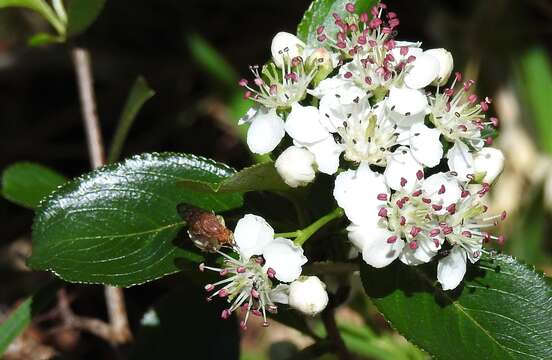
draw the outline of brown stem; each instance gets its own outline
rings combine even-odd
[[[76,74],[82,113],[89,152],[92,168],[97,168],[105,164],[105,155],[96,107],[95,95],[93,85],[93,79],[90,56],[86,49],[76,48],[71,51],[74,68]],[[115,287],[105,286],[105,294],[110,324],[111,342],[120,343],[126,343],[132,339],[132,335],[130,331],[126,309],[123,290]]]
[[[335,318],[335,312],[333,308],[329,307],[321,313],[321,317],[327,332],[328,340],[332,342],[336,349],[336,355],[339,360],[351,360],[353,359],[351,355],[347,349],[339,331]]]

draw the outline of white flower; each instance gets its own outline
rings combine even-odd
[[[456,83],[460,81],[461,75],[456,73],[454,81],[450,88],[429,97],[431,112],[430,120],[448,141],[456,143],[463,142],[471,148],[475,150],[480,150],[490,138],[483,138],[482,131],[489,126],[497,126],[497,118],[490,118],[487,122],[484,112],[487,111],[491,100],[487,98],[480,102],[475,94],[469,94],[469,90],[475,82],[471,80],[465,81],[461,89],[454,90]]]
[[[276,113],[275,109],[261,108],[255,112],[250,110],[247,114],[248,118],[240,121],[250,123],[247,135],[247,143],[251,152],[259,154],[265,154],[271,152],[280,142],[285,135],[284,122]]]
[[[443,157],[443,147],[440,139],[441,133],[438,129],[430,128],[421,123],[414,123],[408,131],[403,131],[397,140],[402,144],[409,145],[413,157],[420,163],[430,168],[438,165]]]
[[[450,170],[456,172],[460,180],[467,181],[473,179],[475,170],[474,167],[474,159],[472,154],[469,150],[469,147],[461,141],[457,141],[447,152],[447,163]]]
[[[486,147],[474,154],[474,167],[476,180],[482,176],[481,181],[487,183],[493,183],[496,178],[501,174],[504,168],[504,163],[505,159],[503,153],[498,149],[490,147]]]
[[[274,62],[278,67],[282,68],[287,63],[291,62],[292,59],[302,56],[303,52],[306,47],[305,43],[298,38],[294,35],[290,33],[284,32],[278,32],[274,37],[272,41],[271,48],[272,57]]]
[[[318,109],[312,106],[303,106],[298,104],[294,104],[285,124],[285,130],[294,139],[294,145],[307,148],[315,157],[316,163],[320,172],[328,174],[334,174],[337,170],[339,166],[339,158],[342,151],[342,146],[336,143],[333,137],[322,124],[320,115]]]
[[[280,154],[275,163],[276,169],[286,184],[294,188],[301,186],[304,186],[311,182],[315,179],[315,171],[313,167],[315,162],[314,155],[309,150],[297,147],[298,146],[290,146]]]
[[[220,281],[205,286],[205,290],[212,293],[207,299],[211,299],[216,296],[227,299],[230,304],[229,308],[224,310],[221,317],[227,319],[231,313],[240,307],[246,311],[245,318],[240,324],[243,329],[247,329],[247,321],[250,314],[263,317],[265,326],[268,325],[266,318],[266,311],[277,312],[276,302],[287,303],[287,285],[273,286],[272,278],[284,282],[292,282],[300,276],[303,266],[307,261],[302,248],[293,244],[291,240],[283,238],[274,238],[274,230],[263,218],[252,214],[248,214],[239,220],[234,232],[235,244],[232,249],[239,254],[238,258],[231,257],[220,250],[216,252],[224,257],[224,262],[220,268],[207,266],[202,263],[199,267],[201,271],[211,270],[227,277]]]
[[[437,86],[441,86],[445,85],[448,81],[453,69],[454,65],[453,58],[451,53],[445,49],[441,48],[426,50],[424,53],[432,56],[436,58],[439,64],[439,68],[438,77],[434,80],[432,84]]]
[[[317,276],[303,276],[289,285],[289,305],[307,315],[313,316],[324,310],[327,305],[329,300],[325,285]]]

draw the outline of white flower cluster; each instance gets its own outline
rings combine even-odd
[[[491,100],[478,98],[472,91],[474,80],[463,81],[460,73],[452,74],[453,58],[446,49],[422,50],[421,43],[394,40],[399,20],[396,14],[388,11],[385,4],[379,3],[368,13],[357,14],[353,4],[346,4],[346,16],[334,15],[336,33],[321,26],[317,29],[318,48],[311,48],[291,33],[278,33],[273,39],[271,49],[273,61],[262,68],[252,67],[253,81],[241,80],[239,84],[245,88],[245,96],[257,103],[240,122],[249,124],[247,142],[252,153],[265,154],[277,150],[279,155],[274,165],[285,182],[292,187],[305,186],[314,180],[317,172],[336,176],[334,197],[352,224],[348,228],[350,241],[361,250],[364,261],[375,267],[384,267],[397,258],[409,266],[425,263],[438,256],[438,279],[444,289],[456,288],[465,274],[467,258],[473,263],[480,258],[483,243],[492,239],[502,242],[504,238],[491,236],[486,230],[506,215],[486,216],[486,206],[480,201],[502,170],[504,158],[500,150],[493,148],[490,134],[498,124],[498,119],[486,116]]]
[[[296,245],[289,239],[275,236],[273,228],[261,217],[251,214],[247,214],[238,221],[233,236],[235,242],[231,248],[238,256],[235,258],[219,250],[214,250],[225,258],[221,267],[213,267],[200,264],[200,271],[210,270],[218,273],[224,278],[216,283],[206,285],[205,290],[212,294],[208,297],[208,301],[215,297],[226,298],[230,306],[222,312],[221,317],[226,320],[235,311],[241,309],[245,315],[240,324],[242,329],[247,330],[247,322],[251,314],[263,318],[263,325],[268,327],[267,312],[274,313],[278,310],[276,303],[288,304],[298,310],[310,315],[315,315],[324,309],[328,302],[328,296],[325,289],[325,285],[315,276],[301,276],[302,267],[307,261],[302,248]]]

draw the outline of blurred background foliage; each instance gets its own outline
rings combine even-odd
[[[156,94],[139,113],[123,151],[123,156],[152,151],[176,151],[204,155],[240,168],[251,163],[252,159],[241,141],[244,129],[236,129],[235,122],[249,107],[236,84],[240,77],[248,77],[248,64],[263,64],[268,57],[271,38],[278,31],[294,32],[310,0],[220,1],[176,0],[140,1],[118,0],[107,2],[100,16],[87,32],[71,40],[71,44],[88,48],[92,54],[98,109],[105,141],[110,144],[129,90],[138,75],[142,74]],[[422,40],[424,48],[445,47],[453,53],[456,68],[477,81],[478,94],[493,98],[493,110],[501,121],[501,132],[495,143],[508,156],[505,172],[494,188],[489,206],[496,211],[506,209],[510,216],[503,229],[507,239],[506,251],[550,274],[552,270],[552,249],[550,213],[552,196],[552,2],[545,0],[472,0],[448,2],[433,0],[389,0],[388,4],[400,17],[399,39]],[[0,12],[0,170],[17,161],[34,161],[50,166],[70,178],[88,170],[89,165],[76,87],[67,44],[30,48],[26,43],[32,34],[48,30],[48,24],[37,15],[26,10],[8,9]],[[0,241],[0,320],[25,296],[47,281],[51,276],[28,272],[23,259],[30,253],[30,229],[33,213],[0,199],[1,236]],[[423,359],[427,356],[393,332],[361,293],[360,286],[353,281],[353,297],[338,312],[338,320],[348,347],[362,359]],[[47,313],[29,328],[18,342],[33,350],[31,358],[13,350],[5,358],[18,359],[48,359],[57,353],[68,359],[117,359],[123,356],[101,341],[87,334],[53,327]],[[297,355],[297,350],[312,345],[312,339],[275,322],[269,332],[255,326],[241,337],[242,359],[287,359]],[[166,292],[186,281],[179,275],[126,291],[131,326],[137,332],[144,312],[160,301]],[[75,300],[72,305],[79,313],[105,318],[101,287],[76,285],[68,288]],[[193,325],[184,323],[180,329],[171,322],[185,342]],[[196,300],[189,303],[182,296],[183,322]],[[206,338],[212,335],[208,327],[199,327]],[[323,332],[321,324],[312,323],[316,332]]]

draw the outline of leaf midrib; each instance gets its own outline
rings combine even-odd
[[[502,344],[490,333],[474,318],[470,314],[466,312],[464,307],[455,300],[450,297],[446,292],[434,286],[435,282],[428,278],[420,269],[414,268],[415,273],[418,274],[421,279],[434,289],[445,297],[454,307],[478,328],[501,349],[512,359],[517,359],[512,355],[511,351]],[[529,354],[522,353],[526,355],[531,355]]]

